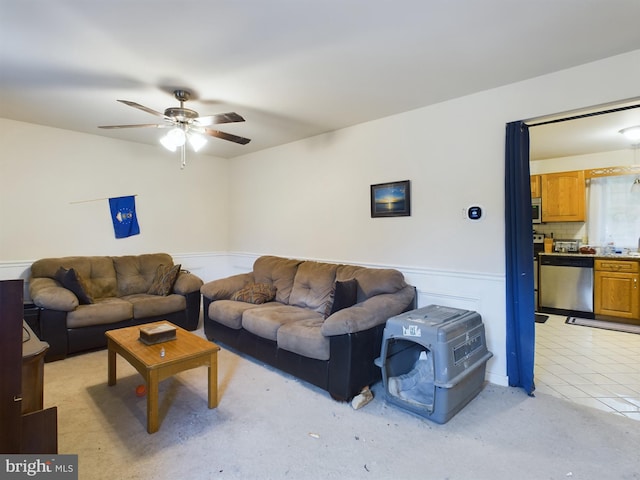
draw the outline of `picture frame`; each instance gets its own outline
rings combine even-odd
[[[411,216],[410,180],[399,181],[376,184],[371,185],[370,189],[371,203],[371,218],[384,217]]]

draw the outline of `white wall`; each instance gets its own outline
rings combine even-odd
[[[228,236],[227,193],[228,161],[210,156],[190,155],[185,170],[180,170],[178,154],[172,154],[159,146],[155,147],[8,120],[0,118],[0,142],[3,152],[0,158],[0,216],[2,223],[0,230],[0,261],[35,259],[49,256],[131,254],[156,251],[177,252],[227,251]],[[124,239],[115,239],[107,198],[135,194],[141,234]]]
[[[478,310],[482,315],[487,328],[489,346],[495,356],[488,364],[488,378],[499,383],[506,382],[505,321],[504,171],[505,123],[636,97],[640,80],[640,51],[616,57],[360,125],[235,159],[230,166],[230,249],[243,254],[267,253],[400,268],[420,291],[420,305],[436,303]],[[406,179],[412,181],[412,217],[370,219],[370,184]],[[461,210],[472,204],[484,206],[485,218],[478,222],[463,220]]]
[[[640,54],[639,50],[632,53],[371,122],[235,159],[231,164],[230,249],[243,252],[268,252],[282,254],[498,274],[504,274],[504,157],[505,123],[636,96],[640,71]],[[412,217],[372,219],[369,214],[369,188],[370,184],[405,179],[412,181]],[[484,206],[485,219],[474,223],[462,218],[461,209],[475,203]]]
[[[432,107],[433,115],[424,115],[425,111],[416,111],[372,122],[236,159],[230,166],[232,177],[230,242],[233,250],[328,258],[352,261],[469,270],[470,251],[491,253],[474,257],[475,270],[485,272],[502,272],[503,266],[492,257],[496,249],[491,234],[502,234],[502,190],[488,189],[480,180],[489,172],[497,178],[503,178],[504,158],[488,158],[481,152],[502,148],[504,123],[495,135],[473,135],[472,146],[461,142],[448,116],[471,122],[482,121],[480,109],[469,103],[459,102],[450,112],[440,106]],[[397,218],[370,218],[370,184],[407,179],[411,180],[412,198],[412,216]],[[462,218],[461,209],[475,202],[485,206],[486,219],[473,224]]]
[[[5,152],[0,162],[2,230],[0,234],[0,260],[6,260],[4,273],[15,270],[15,260],[67,254],[112,254],[164,250],[190,262],[204,280],[249,269],[255,256],[263,253],[399,268],[419,290],[419,305],[434,303],[478,310],[485,321],[489,349],[496,355],[487,365],[489,381],[506,384],[504,205],[504,148],[506,123],[636,97],[640,83],[640,50],[616,57],[360,125],[229,161],[207,158],[208,163],[192,161],[184,171],[159,148],[0,120],[0,136]],[[113,239],[106,205],[101,213],[97,204],[70,205],[69,201],[136,193],[143,236],[127,241]],[[370,184],[409,179],[412,183],[412,217],[372,219],[369,214]],[[485,208],[485,219],[475,223],[462,219],[461,209],[476,202]]]

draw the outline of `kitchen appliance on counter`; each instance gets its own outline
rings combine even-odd
[[[557,239],[554,243],[553,251],[557,253],[578,253],[581,245],[581,240],[570,239],[568,240],[563,240]]]
[[[576,255],[542,255],[539,260],[539,312],[548,313],[594,319],[594,302],[593,297],[594,277],[593,273],[594,263],[594,258],[590,256]]]

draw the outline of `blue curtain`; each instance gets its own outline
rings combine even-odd
[[[505,240],[506,262],[507,373],[510,385],[521,387],[531,396],[535,390],[534,377],[535,329],[532,226],[529,157],[529,128],[522,122],[508,123],[506,129],[505,172],[505,222],[506,236]]]

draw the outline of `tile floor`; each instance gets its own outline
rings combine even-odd
[[[625,416],[640,421],[640,335],[565,324],[566,316],[550,315],[545,323],[536,323],[536,343],[534,377],[537,392],[542,392],[605,411]]]

